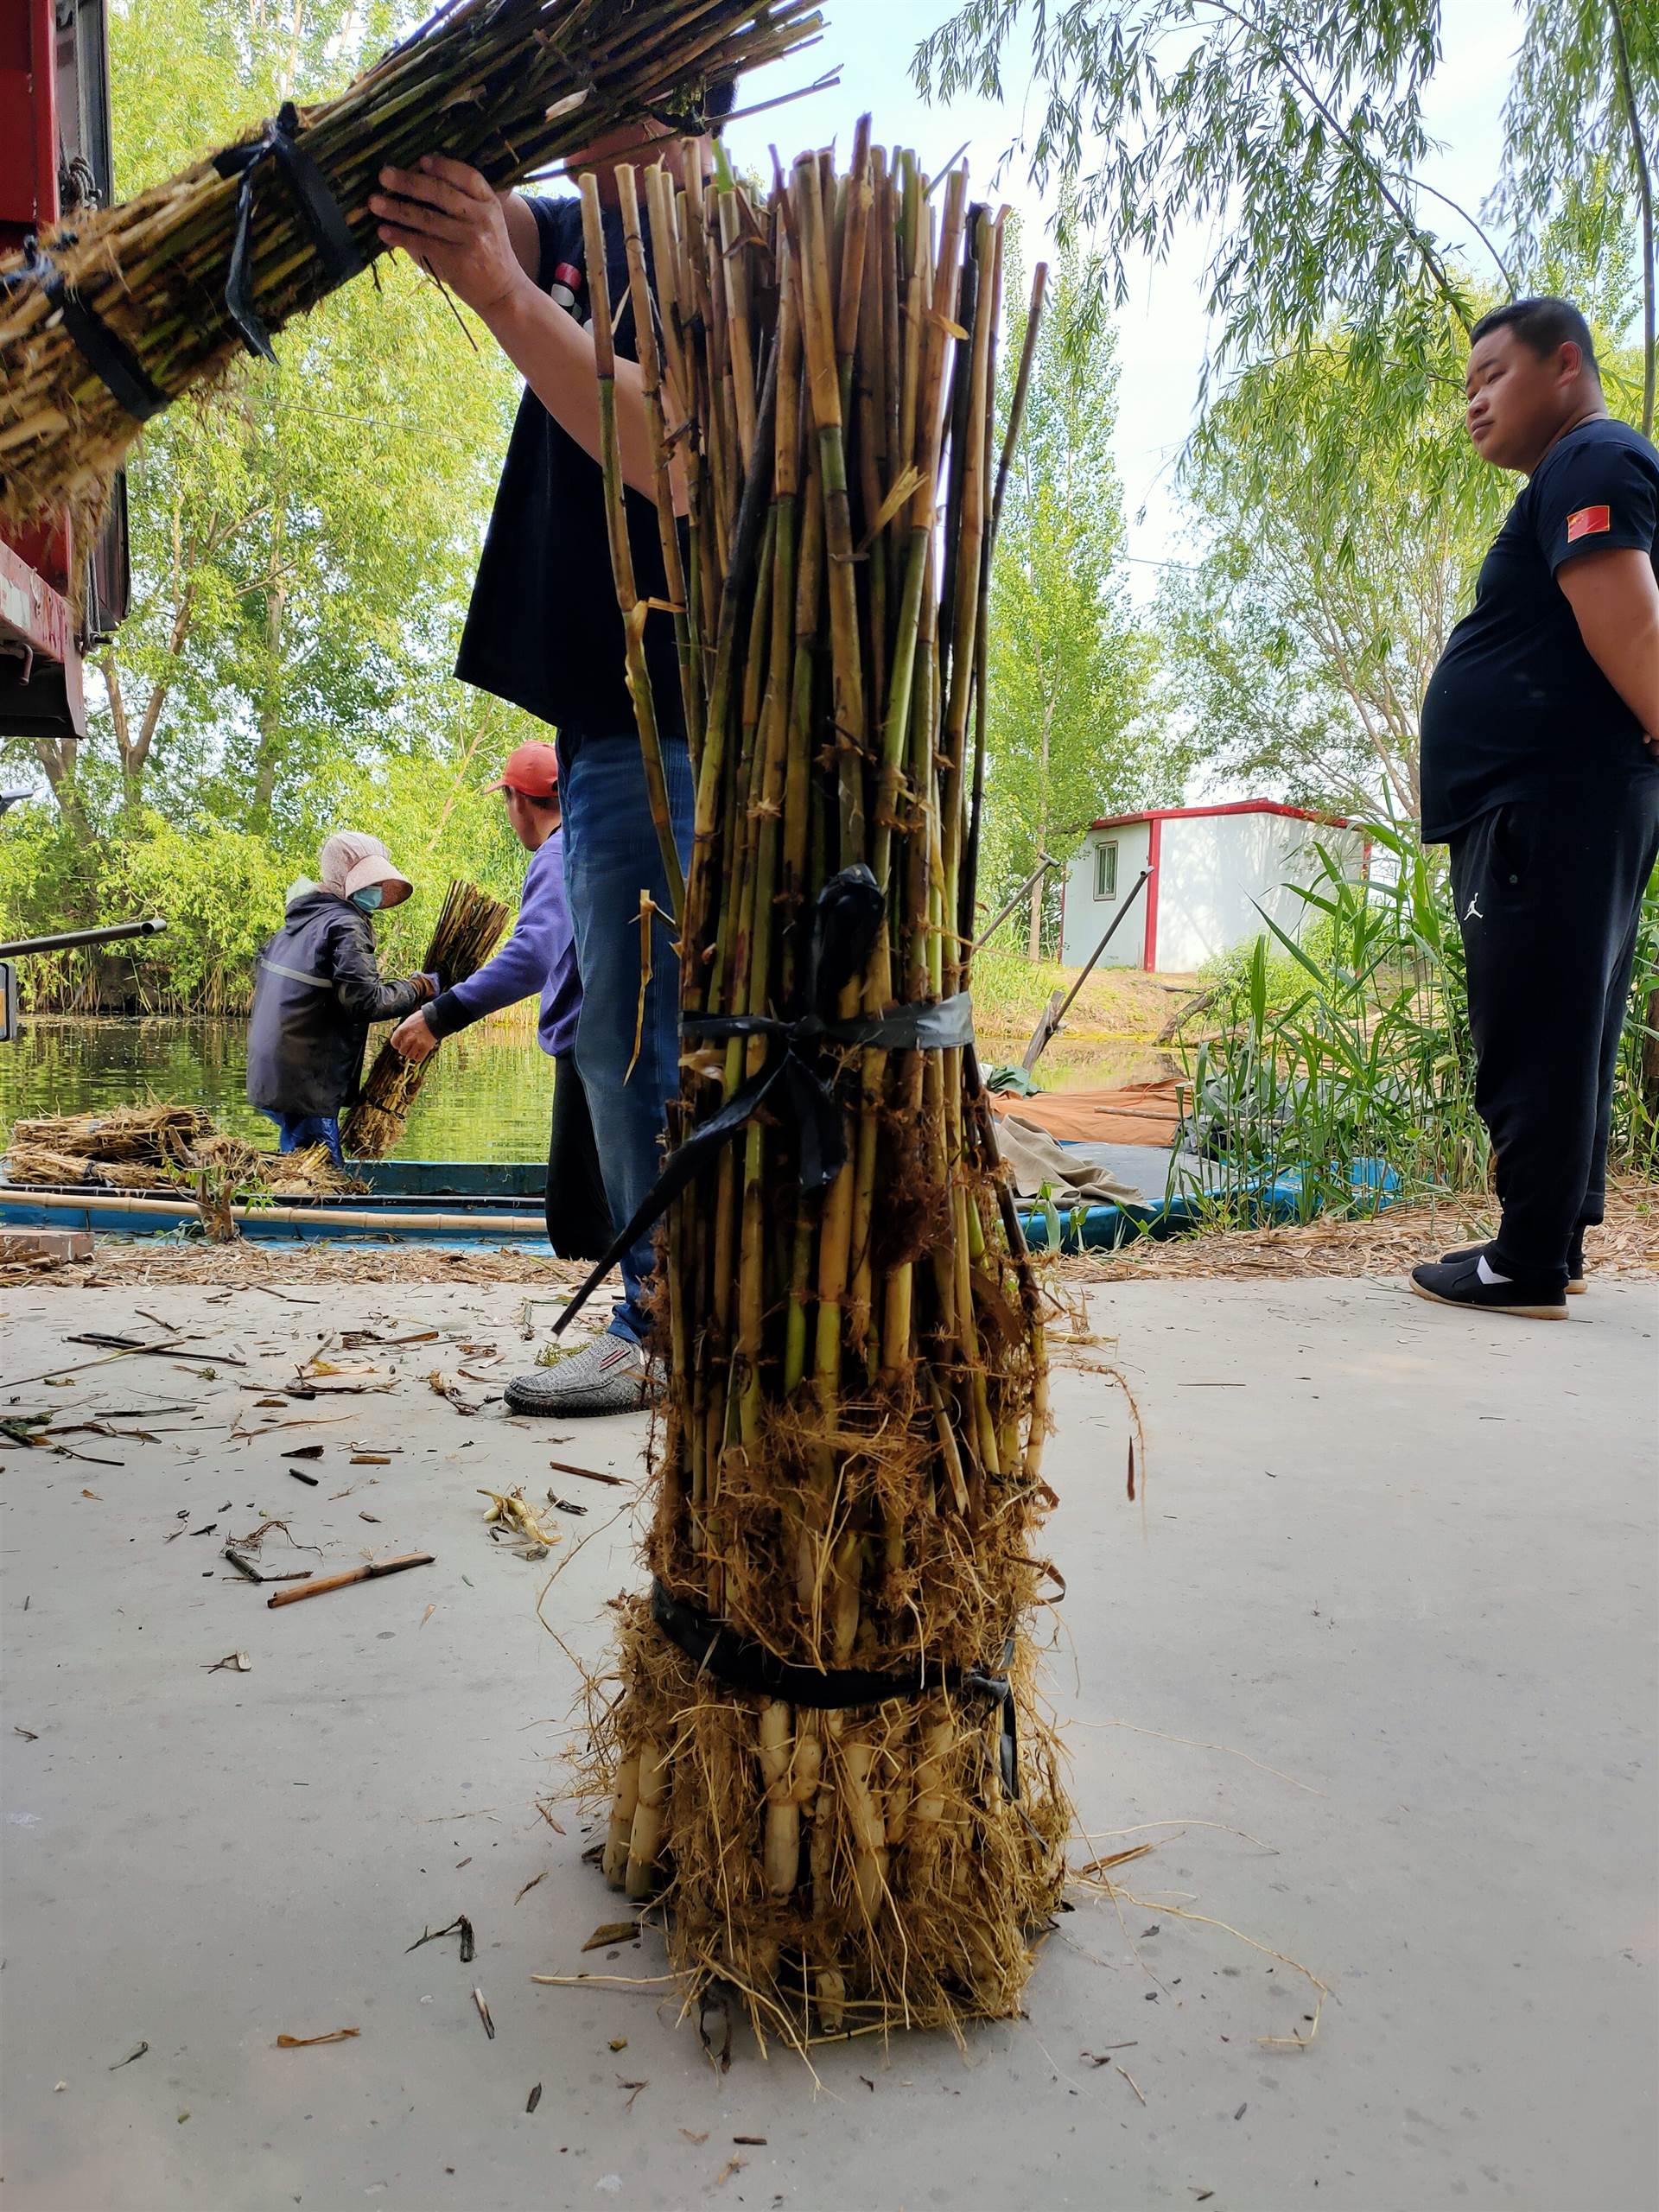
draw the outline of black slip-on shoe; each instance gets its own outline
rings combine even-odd
[[[1488,1284],[1479,1275],[1477,1254],[1452,1262],[1425,1263],[1412,1269],[1409,1281],[1415,1294],[1428,1300],[1474,1312],[1484,1312],[1536,1319],[1567,1319],[1564,1287],[1522,1278]]]
[[[1581,1295],[1587,1292],[1587,1284],[1582,1239],[1581,1235],[1574,1239],[1567,1257],[1567,1279],[1565,1287],[1567,1295]],[[1441,1264],[1451,1265],[1476,1259],[1491,1250],[1491,1243],[1457,1249],[1441,1255]]]

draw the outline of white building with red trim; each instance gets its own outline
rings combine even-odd
[[[1292,938],[1300,935],[1310,912],[1291,886],[1312,886],[1323,874],[1315,845],[1321,844],[1348,873],[1357,874],[1365,866],[1367,840],[1343,819],[1263,798],[1197,806],[1157,809],[1096,821],[1070,865],[1063,891],[1060,960],[1074,968],[1086,963],[1144,871],[1147,879],[1101,957],[1100,964],[1185,974],[1264,932],[1263,911]]]

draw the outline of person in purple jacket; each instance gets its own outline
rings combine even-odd
[[[530,855],[518,921],[509,939],[486,964],[404,1020],[391,1034],[391,1045],[405,1058],[418,1063],[435,1052],[442,1039],[499,1010],[539,993],[538,1042],[556,1069],[545,1198],[548,1236],[556,1255],[596,1260],[609,1246],[613,1231],[588,1104],[574,1055],[582,995],[564,880],[563,844],[556,751],[551,744],[531,741],[514,750],[493,790],[501,791],[510,825]]]

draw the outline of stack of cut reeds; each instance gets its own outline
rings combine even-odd
[[[1003,220],[969,203],[964,170],[928,181],[912,156],[873,148],[866,118],[845,171],[814,153],[755,199],[723,168],[706,190],[678,191],[664,169],[617,173],[673,612],[636,610],[626,556],[595,185],[583,181],[614,556],[650,786],[658,745],[639,624],[674,620],[696,784],[695,843],[680,923],[685,1052],[666,1180],[702,1162],[670,1205],[658,1309],[669,1376],[648,1556],[656,1586],[625,1611],[617,1676],[596,1709],[591,1780],[612,1803],[605,1872],[633,1898],[664,1893],[671,1960],[692,1994],[717,1981],[740,1991],[758,2031],[791,2040],[1016,2012],[1032,1932],[1058,1903],[1069,1812],[1034,1694],[1028,1620],[1046,1570],[1033,1547],[1050,1493],[1038,1467],[1048,1417],[1041,1311],[964,1018],[983,755],[985,613],[995,487],[1012,445],[994,425]],[[767,1103],[715,1152],[697,1134],[772,1076]],[[689,505],[683,541],[672,510],[676,473]]]
[[[217,1128],[208,1112],[194,1107],[158,1104],[18,1122],[13,1128],[4,1162],[7,1179],[15,1185],[88,1185],[132,1191],[171,1192],[184,1185],[200,1187],[205,1178],[227,1199],[244,1192],[278,1197],[325,1196],[365,1187],[335,1168],[326,1147],[320,1145],[284,1154],[261,1150],[241,1138]]]
[[[237,151],[204,162],[122,205],[82,217],[41,242],[48,258],[0,257],[0,516],[22,522],[67,500],[96,497],[149,411],[219,374],[245,346],[310,307],[383,250],[365,201],[384,164],[411,166],[424,154],[441,153],[473,164],[503,186],[645,114],[697,106],[702,86],[788,54],[815,39],[820,23],[808,0],[449,0],[422,30],[359,78],[343,96],[294,115],[289,137],[339,213],[326,223],[324,251],[292,185],[284,149],[270,143],[252,168]],[[245,319],[239,328],[226,298],[246,188]],[[89,340],[124,397],[92,365],[79,309],[97,319]]]
[[[194,1107],[162,1103],[17,1121],[10,1139],[13,1150],[43,1149],[59,1155],[108,1162],[152,1165],[179,1161],[213,1129],[210,1115]]]
[[[395,1052],[389,1042],[383,1044],[363,1084],[361,1095],[341,1124],[343,1148],[354,1158],[381,1160],[401,1141],[410,1111],[432,1062],[411,1062]],[[490,957],[512,917],[508,908],[474,885],[456,880],[451,882],[422,964],[424,971],[438,975],[446,988],[467,978]]]

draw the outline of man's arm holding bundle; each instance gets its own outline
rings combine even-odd
[[[479,315],[555,419],[595,461],[601,458],[601,426],[594,346],[590,334],[535,283],[535,219],[523,202],[496,192],[477,170],[442,156],[429,156],[416,170],[387,168],[380,173],[384,191],[370,198],[382,240],[429,269]],[[654,499],[655,482],[639,371],[620,357],[616,363],[617,418],[624,480],[631,489]],[[675,468],[675,504],[683,512],[685,495]]]

